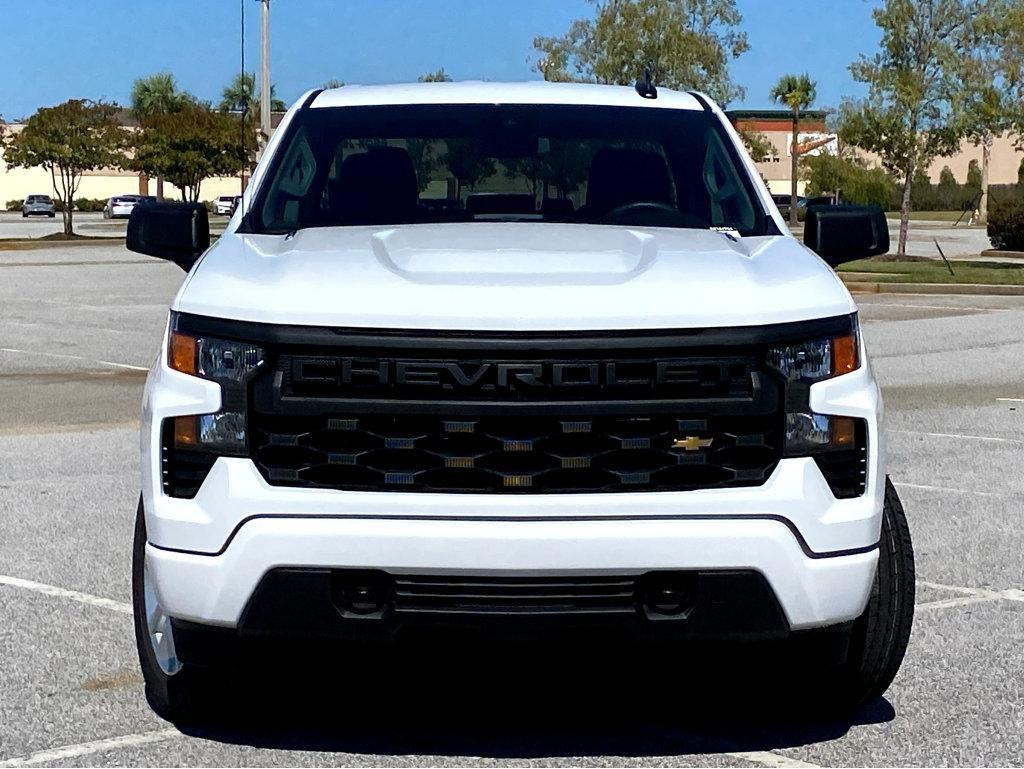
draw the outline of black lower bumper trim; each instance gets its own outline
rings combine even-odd
[[[272,641],[393,642],[410,632],[451,631],[465,638],[529,640],[582,631],[589,640],[690,641],[766,641],[787,639],[791,634],[781,606],[763,575],[754,571],[659,571],[628,575],[521,577],[418,575],[391,575],[384,572],[279,567],[264,575],[245,608],[237,628],[227,629],[174,620],[175,644],[181,660],[203,665],[229,659],[237,642]]]

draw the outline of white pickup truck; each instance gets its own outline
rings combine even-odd
[[[889,248],[882,212],[838,206],[810,209],[803,244],[791,235],[726,116],[702,94],[657,90],[646,81],[635,88],[563,84],[441,83],[312,91],[295,103],[277,130],[224,234],[210,247],[206,209],[190,204],[142,204],[131,214],[128,248],[174,261],[190,272],[172,304],[162,351],[145,385],[141,493],[136,530],[133,580],[139,654],[151,706],[168,719],[192,718],[237,645],[268,639],[390,640],[421,621],[493,629],[545,626],[634,633],[638,640],[818,641],[840,650],[820,677],[820,701],[852,707],[886,690],[903,659],[913,616],[913,554],[904,512],[886,473],[879,390],[866,356],[855,305],[832,266]]]

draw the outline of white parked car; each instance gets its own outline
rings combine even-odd
[[[214,201],[214,213],[221,215],[231,215],[233,212],[234,202],[236,196],[229,195],[218,196]]]
[[[129,218],[136,205],[146,199],[155,200],[155,198],[144,198],[144,196],[133,194],[129,194],[112,197],[108,200],[103,210],[103,215],[105,219],[119,218]]]
[[[206,210],[194,204],[159,205],[137,210],[129,224],[128,248],[175,261],[191,273],[171,305],[164,347],[146,382],[143,410],[142,491],[137,518],[133,578],[138,648],[150,703],[165,718],[189,719],[246,638],[375,640],[420,623],[583,624],[593,637],[619,630],[673,642],[787,640],[819,651],[825,668],[805,685],[815,703],[851,707],[885,691],[901,664],[915,604],[913,556],[906,518],[886,471],[880,399],[851,297],[830,265],[888,250],[888,232],[882,211],[838,206],[809,210],[803,243],[792,236],[720,108],[698,93],[574,84],[442,83],[313,91],[290,109],[255,172],[243,205],[211,248]],[[426,185],[450,191],[448,201],[420,202]]]

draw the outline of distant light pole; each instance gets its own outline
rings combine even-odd
[[[261,66],[260,89],[260,123],[263,145],[269,140],[271,129],[271,89],[270,66],[270,0],[259,0],[261,4]]]

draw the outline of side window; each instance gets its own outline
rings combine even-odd
[[[290,146],[267,197],[262,216],[265,226],[275,228],[298,225],[300,217],[300,203],[308,193],[315,177],[316,169],[316,161],[305,130],[301,129]]]
[[[737,170],[717,131],[711,128],[705,132],[707,149],[703,166],[703,177],[710,199],[711,225],[719,227],[731,227],[744,231],[754,228],[756,221],[756,214]]]

